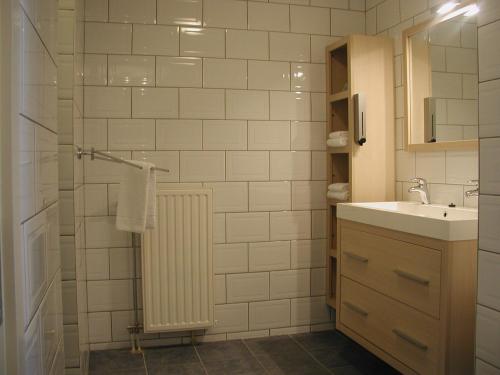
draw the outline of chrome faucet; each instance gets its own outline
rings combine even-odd
[[[420,198],[423,204],[430,204],[430,195],[427,187],[427,183],[425,179],[417,177],[412,179],[408,182],[417,183],[417,185],[415,186],[410,187],[408,190],[409,193],[418,192],[420,196]]]
[[[474,189],[465,191],[464,194],[466,198],[469,198],[473,196],[478,196],[479,194],[479,180],[469,180],[468,183],[470,184],[474,184],[475,186],[475,188]]]

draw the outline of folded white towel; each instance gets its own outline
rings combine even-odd
[[[327,198],[336,200],[341,201],[347,201],[349,198],[349,192],[347,191],[340,192],[332,191],[328,191],[327,194]]]
[[[349,189],[349,183],[333,183],[328,186],[328,190],[334,192],[341,192],[348,191]]]
[[[332,147],[342,147],[347,146],[348,141],[347,137],[343,138],[339,138],[331,139],[331,138],[327,140],[327,146]]]
[[[116,227],[120,230],[138,233],[143,233],[148,228],[154,228],[156,220],[156,179],[154,165],[146,162],[132,161],[135,164],[141,166],[141,169],[124,164],[123,163],[118,200]]]
[[[349,133],[348,131],[337,131],[329,133],[329,138],[333,139],[340,138],[348,137]]]

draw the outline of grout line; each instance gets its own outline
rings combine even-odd
[[[268,370],[262,363],[255,354],[250,348],[246,342],[246,341],[247,340],[243,339],[241,340],[244,346],[245,346],[252,356],[264,370],[266,374],[269,374],[269,372]]]
[[[191,345],[195,351],[197,357],[204,371],[204,373],[208,375],[208,370],[207,370],[203,361],[200,356],[198,351],[196,345],[195,346],[191,340]]]
[[[328,368],[315,357],[312,353],[308,351],[306,347],[303,346],[300,342],[295,339],[294,335],[288,335],[290,338],[292,340],[305,352],[317,363],[324,369],[330,373],[330,374],[334,374],[332,370]]]

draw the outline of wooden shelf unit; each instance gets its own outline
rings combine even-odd
[[[328,184],[339,182],[350,182],[349,195],[349,202],[394,200],[395,185],[394,106],[393,59],[391,40],[387,38],[361,35],[350,35],[326,47],[327,91],[326,102],[328,123],[326,133],[326,140],[331,131],[349,131],[348,146],[336,148],[327,146],[327,172]],[[337,204],[342,202],[328,198],[327,225],[328,246],[327,257],[327,304],[336,309],[337,297]],[[366,103],[366,119],[367,141],[362,147],[354,141],[354,118],[353,95],[357,93],[364,93]]]

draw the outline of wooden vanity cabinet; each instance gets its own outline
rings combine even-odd
[[[476,241],[461,241],[449,242],[386,229],[346,220],[337,219],[337,260],[338,264],[337,289],[336,328],[404,374],[416,374],[431,375],[436,374],[469,375],[474,373],[474,334],[476,287]]]

